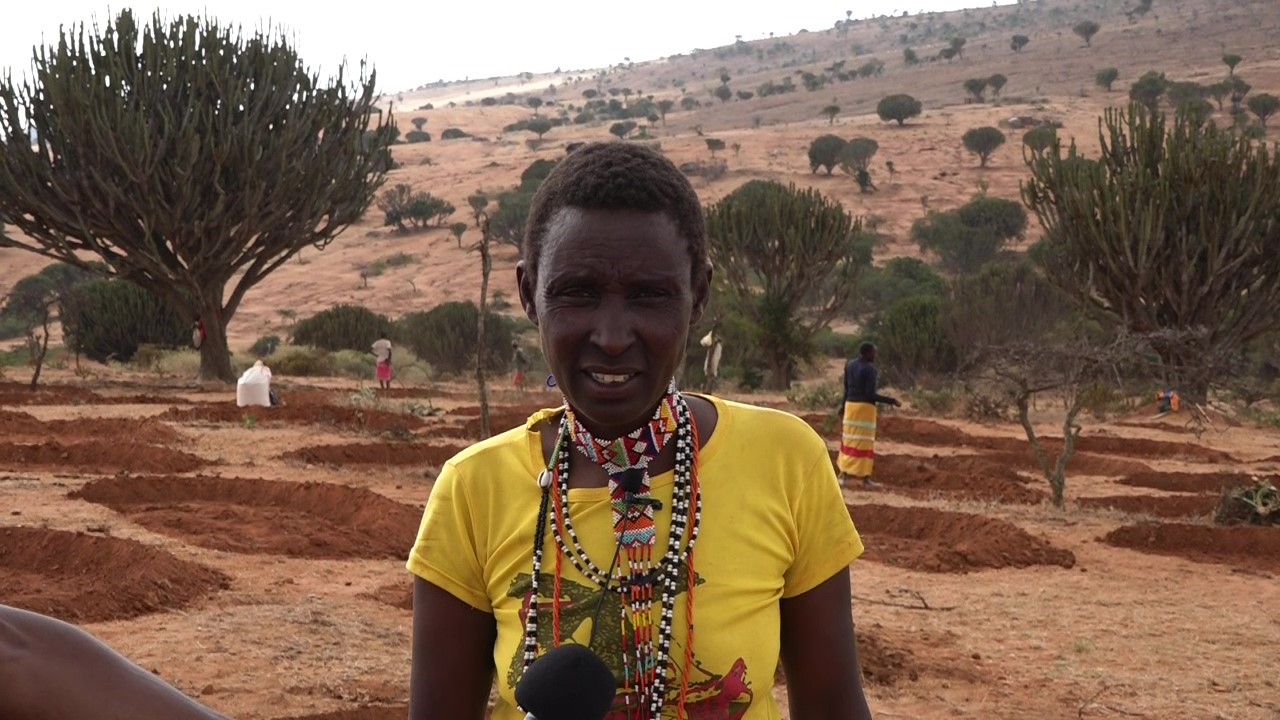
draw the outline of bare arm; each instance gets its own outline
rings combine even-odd
[[[496,638],[496,623],[493,615],[476,609],[444,590],[420,578],[414,578],[414,615],[409,720],[484,720],[494,673],[493,649]]]
[[[781,601],[781,652],[787,679],[790,715],[793,720],[871,720],[871,715],[862,686],[850,602],[850,583],[848,569],[842,569],[832,577],[806,593]]]
[[[45,616],[0,605],[0,718],[7,720],[185,720],[228,720],[225,716],[218,714],[187,697],[146,670],[132,663],[89,634],[69,624]]]

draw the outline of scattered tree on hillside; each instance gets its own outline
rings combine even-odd
[[[732,99],[733,93],[729,86],[725,85],[720,85],[713,90],[712,94],[723,103],[725,103]]]
[[[955,56],[963,59],[963,49],[968,41],[965,37],[956,37],[951,38],[949,48]]]
[[[432,136],[428,133],[423,131],[413,130],[405,134],[405,140],[407,143],[414,144],[424,142],[430,142]]]
[[[17,84],[10,75],[0,78],[0,136],[22,141],[0,151],[0,211],[22,236],[0,236],[0,246],[14,247],[85,268],[93,255],[104,261],[112,275],[126,277],[164,300],[188,322],[203,319],[207,336],[201,347],[201,378],[234,380],[225,330],[247,292],[305,247],[324,247],[370,205],[389,165],[392,124],[376,108],[375,80],[363,70],[353,86],[342,71],[330,84],[308,70],[283,36],[232,32],[208,16],[182,16],[166,22],[158,13],[147,23],[126,9],[100,27],[63,28],[57,43],[36,53],[29,79]],[[232,114],[209,112],[217,106]]]
[[[524,128],[528,131],[536,134],[539,140],[548,132],[553,128],[552,122],[546,118],[537,118],[526,123]]]
[[[755,92],[744,90],[740,90],[736,92],[736,96],[739,100],[744,101],[750,100],[755,96]]]
[[[673,110],[675,106],[675,102],[670,99],[662,99],[657,104],[657,108],[663,127],[666,127],[666,115]]]
[[[1226,80],[1230,87],[1230,98],[1232,105],[1232,114],[1238,114],[1242,112],[1241,106],[1252,87],[1251,85],[1238,76],[1232,76]]]
[[[456,222],[451,224],[449,229],[451,234],[455,237],[458,248],[462,249],[462,239],[469,226],[464,222]]]
[[[1053,146],[1057,139],[1056,129],[1051,125],[1044,124],[1036,127],[1023,134],[1023,144],[1032,152],[1041,152]]]
[[[878,143],[873,139],[865,137],[856,137],[846,143],[839,156],[840,167],[848,174],[855,175],[858,170],[868,170],[871,162],[878,150]]]
[[[980,157],[980,167],[987,167],[989,159],[996,149],[1005,143],[1006,139],[1004,133],[997,128],[989,126],[969,129],[962,137],[962,141],[966,149]]]
[[[955,274],[971,274],[994,260],[1009,240],[1023,238],[1028,222],[1026,212],[1018,202],[980,194],[953,212],[932,211],[914,222],[911,229],[912,238],[922,251],[936,255],[944,269]]]
[[[839,115],[841,108],[837,105],[832,104],[824,107],[820,112],[820,114],[826,117],[829,121],[829,126],[834,124],[834,119]]]
[[[1086,47],[1091,47],[1091,40],[1100,31],[1100,25],[1096,22],[1088,20],[1077,23],[1071,30],[1086,42]]]
[[[827,326],[852,293],[861,272],[870,264],[871,247],[860,240],[862,221],[851,216],[839,203],[829,200],[816,191],[759,179],[745,184],[706,210],[708,249],[722,287],[724,306],[749,323],[755,346],[764,354],[770,370],[769,387],[786,390],[795,376],[799,364],[814,354],[814,337]]]
[[[1222,62],[1228,66],[1229,70],[1229,75],[1234,76],[1234,71],[1238,65],[1242,62],[1243,58],[1237,54],[1226,53],[1222,57]]]
[[[428,123],[428,119],[423,117],[415,117],[411,119],[411,121],[417,131],[421,132],[424,126]]]
[[[29,362],[34,370],[28,387],[37,388],[48,349],[51,324],[55,315],[62,315],[60,307],[77,288],[98,278],[106,268],[99,263],[94,263],[94,269],[86,269],[59,262],[47,266],[38,272],[17,281],[6,296],[0,297],[0,329],[14,329],[13,335],[25,335]],[[7,332],[0,337],[10,337]],[[64,327],[64,338],[68,334]]]
[[[526,103],[534,112],[535,117],[538,117],[539,109],[543,104],[543,100],[540,98],[535,96],[526,97]]]
[[[1048,277],[1084,306],[1135,333],[1205,331],[1204,343],[1175,342],[1156,346],[1174,384],[1189,397],[1202,399],[1213,376],[1191,370],[1207,352],[1236,352],[1246,343],[1280,326],[1280,256],[1273,243],[1280,200],[1280,158],[1266,146],[1179,112],[1173,120],[1133,105],[1127,111],[1109,110],[1100,124],[1102,145],[1098,160],[1085,159],[1074,145],[1028,159],[1032,178],[1023,188],[1023,198],[1045,227],[1042,258]]]
[[[1014,51],[1020,53],[1025,46],[1030,43],[1030,38],[1025,35],[1017,34],[1012,36],[1011,47]]]
[[[613,123],[609,129],[610,134],[614,135],[620,139],[625,139],[627,135],[637,128],[637,124],[633,121],[628,120]]]
[[[468,204],[471,209],[474,221],[477,227],[480,227],[482,218],[486,215],[484,212],[489,203],[489,198],[483,193],[479,191],[467,197]]]
[[[895,94],[882,98],[877,107],[877,114],[884,121],[896,121],[899,126],[903,126],[906,120],[920,115],[922,111],[922,104],[912,96],[904,94]]]
[[[1216,103],[1219,111],[1223,110],[1223,103],[1226,98],[1230,96],[1233,87],[1229,81],[1221,81],[1211,85],[1206,88],[1206,92],[1207,96],[1212,97]]]
[[[724,150],[726,146],[725,140],[714,138],[709,138],[704,138],[705,143],[713,158],[715,157],[716,152]]]
[[[1111,92],[1113,87],[1114,82],[1119,78],[1119,70],[1114,67],[1109,67],[1102,70],[1098,71],[1095,77],[1095,83],[1100,87],[1104,88],[1107,92]]]
[[[838,136],[828,134],[820,137],[811,142],[808,152],[808,157],[811,168],[811,173],[815,173],[819,167],[825,168],[828,175],[832,173],[833,169],[839,162],[840,156],[846,145],[846,141]]]
[[[915,50],[911,48],[906,48],[903,52],[903,56],[904,64],[909,67],[913,67],[919,64],[920,62],[919,56]]]
[[[1176,109],[1186,105],[1203,99],[1206,93],[1205,88],[1198,83],[1190,81],[1169,82],[1166,88],[1166,96],[1172,106]]]
[[[1008,79],[1005,75],[997,73],[992,75],[987,79],[987,83],[993,91],[994,96],[999,97],[1003,87],[1007,84]]]
[[[1278,111],[1280,111],[1280,99],[1273,95],[1266,93],[1260,93],[1249,98],[1247,105],[1250,111],[1258,117],[1262,127],[1266,128],[1268,119]]]
[[[1142,75],[1130,88],[1130,99],[1145,106],[1151,114],[1158,111],[1160,99],[1167,90],[1168,84],[1164,74],[1150,71]]]
[[[988,80],[985,78],[972,78],[964,81],[963,86],[966,91],[971,95],[974,101],[981,103],[985,100],[984,94],[988,85]]]

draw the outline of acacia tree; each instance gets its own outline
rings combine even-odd
[[[751,326],[754,344],[761,352],[770,369],[770,388],[787,389],[800,363],[812,355],[814,338],[847,303],[863,270],[871,263],[870,246],[861,239],[862,221],[816,191],[770,181],[750,181],[705,210],[710,258],[716,266],[722,302]]]
[[[1085,41],[1087,47],[1091,47],[1091,43],[1092,37],[1096,35],[1100,30],[1100,26],[1097,22],[1086,20],[1078,23],[1072,28],[1073,32]]]
[[[1100,159],[1085,159],[1073,142],[1069,147],[1053,146],[1028,158],[1032,178],[1022,186],[1022,197],[1045,228],[1043,260],[1050,278],[1086,307],[1136,333],[1205,331],[1204,342],[1156,343],[1169,380],[1177,383],[1193,398],[1204,398],[1212,374],[1192,371],[1198,357],[1210,352],[1231,352],[1280,325],[1280,163],[1274,150],[1180,110],[1170,126],[1164,115],[1133,105],[1126,111],[1110,109],[1099,123]]]
[[[0,237],[0,244],[86,268],[94,255],[114,274],[138,284],[163,299],[189,323],[201,318],[207,334],[201,346],[200,378],[233,380],[225,329],[248,291],[308,245],[322,248],[366,210],[384,179],[393,127],[376,109],[375,74],[363,69],[352,87],[343,68],[328,84],[308,71],[284,37],[259,32],[247,38],[207,17],[181,16],[167,22],[157,13],[143,25],[127,9],[101,28],[64,28],[57,44],[34,51],[31,80],[18,85],[7,75],[0,82],[0,213],[26,237]]]

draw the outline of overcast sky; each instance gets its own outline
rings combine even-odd
[[[698,0],[650,0],[635,4],[574,0],[540,3],[497,0],[482,2],[428,0],[403,2],[302,3],[296,0],[220,0],[216,2],[112,3],[77,0],[11,0],[0,24],[0,65],[20,77],[28,69],[33,45],[55,43],[61,25],[100,22],[127,6],[148,17],[161,6],[167,18],[179,13],[210,13],[223,22],[257,29],[267,20],[286,29],[306,63],[326,76],[345,58],[350,64],[367,57],[376,66],[381,91],[403,90],[440,79],[477,78],[518,73],[602,67],[629,57],[636,61],[732,43],[736,34],[748,40],[767,36],[770,31],[782,36],[800,29],[827,29],[852,8],[855,17],[892,13],[949,10],[990,4],[979,0],[850,0],[840,3],[805,0],[738,2]]]

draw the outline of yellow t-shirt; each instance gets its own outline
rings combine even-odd
[[[771,694],[780,645],[779,600],[804,593],[846,568],[864,549],[847,511],[823,440],[805,422],[785,413],[708,397],[718,412],[718,424],[701,451],[698,465],[703,509],[693,561],[695,643],[686,707],[691,717],[763,720],[781,717]],[[470,447],[446,463],[432,491],[407,566],[411,572],[477,608],[495,614],[497,629],[494,657],[500,695],[494,720],[523,720],[515,707],[514,688],[522,673],[523,612],[530,587],[533,539],[541,492],[535,480],[545,467],[539,435],[532,425],[557,411],[536,413],[527,424]],[[607,568],[615,544],[608,488],[582,488],[569,491],[570,518],[587,553],[597,566]],[[562,637],[586,644],[601,590],[575,570],[568,558],[562,559],[561,618]],[[617,592],[608,592],[593,648],[620,678],[622,630]],[[673,717],[684,668],[687,586],[682,572],[675,609],[666,716]],[[548,530],[539,586],[540,650],[551,646],[553,577],[557,549]],[[655,516],[659,554],[667,544],[674,473],[668,472],[652,478],[651,493],[664,504]],[[660,604],[655,598],[653,620],[656,629]]]

